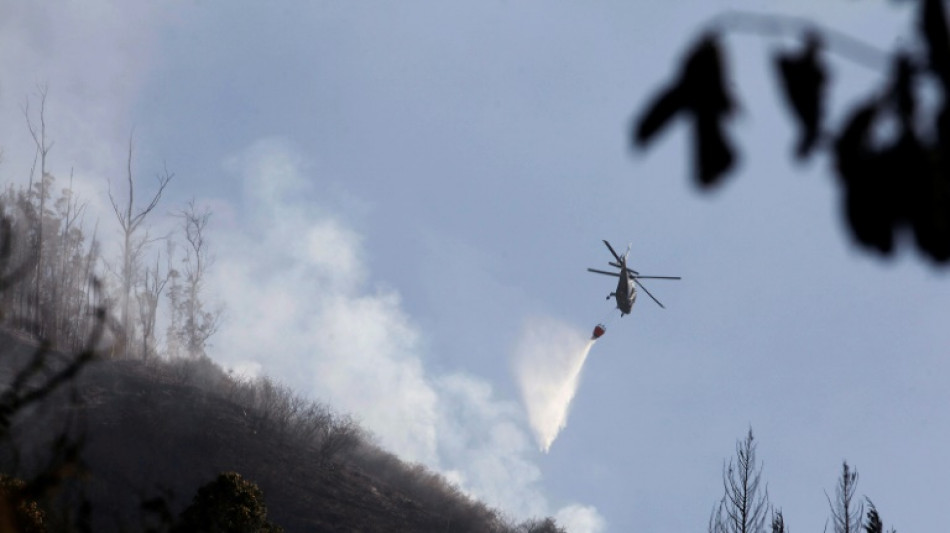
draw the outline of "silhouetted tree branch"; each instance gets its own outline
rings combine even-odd
[[[95,350],[103,330],[105,311],[99,307],[95,312],[94,326],[82,350],[67,356],[53,352],[51,340],[40,338],[39,344],[23,362],[13,360],[14,347],[5,345],[3,366],[13,375],[0,392],[0,442],[5,446],[13,445],[12,429],[16,423],[25,423],[23,419],[29,408],[52,400],[55,395],[75,380],[79,373],[95,359]],[[43,516],[35,503],[48,497],[62,486],[66,480],[77,476],[83,467],[79,456],[82,445],[82,439],[70,435],[68,429],[64,429],[52,441],[44,466],[23,480],[11,481],[1,473],[0,482],[3,486],[0,496],[0,526],[12,518],[15,522],[13,531],[44,531]],[[10,251],[15,248],[16,233],[10,218],[0,206],[0,226],[3,230],[0,236],[0,273],[4,282],[0,292],[0,302],[8,302],[3,293],[29,280],[29,271],[8,265],[13,255]],[[10,323],[0,322],[0,330],[9,342]],[[19,229],[25,232],[31,231],[21,223]],[[11,516],[7,511],[16,510],[16,514]]]
[[[703,191],[718,185],[734,169],[738,154],[727,133],[735,105],[721,36],[727,32],[757,30],[765,35],[794,34],[803,44],[797,52],[779,52],[773,57],[774,73],[799,133],[794,152],[800,160],[822,150],[832,159],[842,193],[842,209],[855,242],[886,256],[893,254],[897,237],[903,232],[912,235],[918,249],[935,264],[950,265],[950,161],[945,154],[950,153],[950,32],[943,0],[919,0],[916,33],[920,45],[884,52],[844,34],[799,18],[731,12],[716,18],[684,55],[679,74],[656,94],[634,121],[632,145],[646,149],[676,116],[686,116],[692,134],[694,179]],[[885,72],[883,83],[867,96],[856,98],[842,125],[827,124],[828,56],[831,52],[863,65]],[[917,88],[928,83],[938,94],[924,94]],[[925,103],[938,105],[936,112],[923,110]],[[881,135],[884,125],[893,126],[891,134]]]

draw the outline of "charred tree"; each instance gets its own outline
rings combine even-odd
[[[723,467],[723,480],[724,494],[718,505],[714,509],[711,516],[708,529],[710,533],[766,533],[765,524],[770,508],[767,488],[761,485],[762,466],[756,460],[756,445],[751,427],[746,437],[736,443],[736,457]]]
[[[121,265],[118,272],[120,287],[118,295],[120,349],[126,354],[131,353],[136,330],[132,319],[131,301],[135,284],[140,273],[140,263],[147,246],[150,242],[148,232],[143,226],[147,217],[156,207],[166,187],[173,177],[166,168],[162,174],[157,175],[157,188],[145,206],[137,209],[135,205],[135,181],[132,167],[133,157],[133,142],[130,135],[126,172],[127,198],[121,205],[113,195],[110,187],[109,198],[120,227],[122,237],[120,253]]]

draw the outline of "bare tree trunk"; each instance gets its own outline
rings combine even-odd
[[[205,310],[205,304],[202,300],[201,291],[209,267],[213,260],[209,255],[205,238],[205,232],[211,213],[206,209],[199,212],[193,199],[179,214],[183,221],[183,227],[188,246],[183,259],[185,279],[185,299],[179,302],[180,308],[179,316],[183,319],[182,332],[178,335],[183,338],[188,354],[193,357],[203,355],[209,339],[217,330],[220,317],[220,310],[209,311]]]
[[[169,279],[169,273],[166,269],[164,276],[160,275],[160,253],[156,258],[154,270],[146,269],[144,273],[143,290],[137,296],[139,307],[139,316],[142,329],[142,357],[147,360],[155,346],[150,346],[150,342],[154,339],[154,335],[158,304],[163,290]]]
[[[120,207],[110,190],[108,195],[123,234],[122,257],[122,265],[120,274],[121,292],[119,296],[121,339],[120,350],[127,355],[131,352],[134,335],[134,325],[130,319],[132,290],[137,271],[137,263],[149,242],[147,232],[143,235],[139,233],[146,218],[156,207],[166,187],[173,176],[165,169],[164,173],[157,176],[158,188],[146,207],[136,211],[134,207],[134,180],[132,168],[133,152],[133,141],[130,135],[127,164],[127,176],[128,197],[126,203]]]
[[[43,334],[41,325],[42,311],[41,301],[44,261],[43,252],[45,243],[43,230],[49,181],[52,177],[47,170],[47,156],[52,146],[48,141],[46,135],[45,114],[47,94],[47,86],[38,86],[37,91],[40,102],[38,125],[34,123],[30,116],[28,102],[23,105],[22,109],[27,121],[27,125],[36,148],[36,153],[40,166],[40,178],[38,184],[38,192],[36,220],[37,224],[35,236],[36,241],[35,248],[37,256],[34,274],[32,302],[32,314],[31,318],[34,328],[40,328],[33,333],[39,335]],[[30,183],[32,187],[32,170]],[[33,192],[28,191],[28,195]]]
[[[73,173],[71,169],[69,188],[64,190],[63,195],[57,202],[58,213],[61,220],[57,268],[52,280],[55,297],[52,300],[55,336],[64,348],[70,346],[73,337],[81,335],[78,330],[79,309],[76,303],[77,276],[79,276],[75,262],[80,256],[83,237],[80,225],[77,231],[76,225],[81,219],[85,209],[85,204],[79,204],[73,189]]]
[[[93,310],[101,308],[101,303],[99,297],[99,281],[95,278],[93,273],[95,265],[98,261],[99,247],[97,239],[98,231],[98,221],[90,241],[89,248],[85,255],[84,260],[83,281],[84,283],[77,315],[80,321],[80,326],[79,331],[84,334],[89,331],[92,324],[92,318]],[[80,347],[80,344],[76,344],[71,348],[75,349]],[[81,343],[82,339],[77,337],[76,342]]]

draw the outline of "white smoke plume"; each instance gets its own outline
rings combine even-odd
[[[227,319],[215,337],[212,356],[244,375],[267,374],[357,419],[388,450],[409,461],[418,462],[443,473],[466,492],[511,515],[526,518],[555,514],[575,521],[577,508],[586,510],[584,516],[600,519],[594,508],[572,504],[561,510],[551,509],[540,485],[541,471],[532,458],[534,450],[518,403],[498,397],[488,380],[459,373],[434,373],[427,367],[424,334],[402,307],[399,293],[389,286],[374,285],[361,234],[342,216],[313,200],[309,162],[284,140],[272,139],[258,142],[227,162],[227,168],[243,184],[242,217],[224,217],[214,233],[217,258],[208,291],[224,298]],[[577,532],[598,531],[579,524]],[[223,200],[215,210],[229,211]]]
[[[555,518],[559,526],[563,527],[567,532],[574,533],[598,533],[605,530],[606,524],[603,518],[594,507],[574,504],[564,507],[556,513]]]
[[[526,323],[516,348],[514,368],[531,426],[541,450],[547,452],[561,430],[566,426],[571,402],[576,392],[583,365],[595,341],[590,339],[576,328],[551,318],[535,318]]]

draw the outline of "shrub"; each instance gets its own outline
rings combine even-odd
[[[0,530],[7,531],[17,531],[23,533],[45,533],[45,515],[36,502],[26,497],[24,493],[27,486],[23,480],[0,474]]]
[[[283,529],[267,522],[267,512],[262,491],[252,482],[246,480],[234,472],[221,473],[214,481],[200,487],[191,505],[183,511],[178,524],[173,529],[173,533],[280,533]]]

